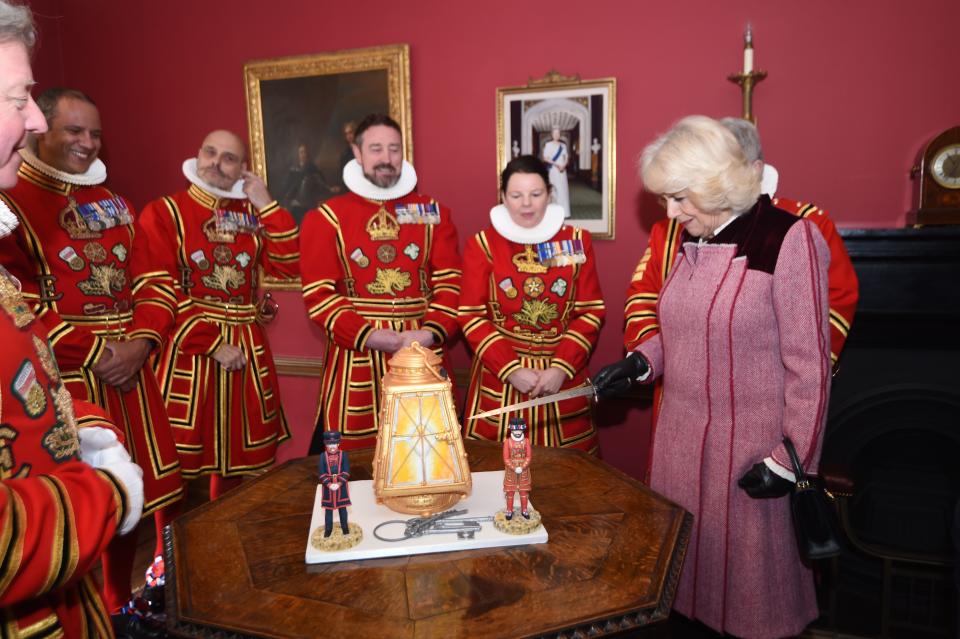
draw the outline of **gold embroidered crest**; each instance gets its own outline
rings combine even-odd
[[[547,272],[547,267],[539,262],[532,245],[526,245],[523,252],[515,254],[512,259],[513,263],[521,273],[531,273],[538,274]]]
[[[11,319],[17,328],[22,328],[28,325],[35,317],[30,308],[23,299],[21,295],[19,285],[6,270],[0,267],[0,305]]]
[[[9,478],[16,464],[12,448],[13,443],[20,434],[10,426],[2,425],[0,428],[0,472],[0,476],[4,479]]]
[[[78,210],[78,205],[76,201],[72,196],[68,196],[68,205],[60,212],[58,217],[59,225],[67,232],[69,237],[74,240],[81,239],[96,239],[102,237],[102,233],[95,230],[91,230],[83,217]]]
[[[115,293],[123,290],[127,282],[125,271],[112,264],[91,264],[91,276],[86,280],[77,283],[78,288],[87,295],[94,296],[102,295],[113,298]]]
[[[35,335],[31,335],[35,351],[44,371],[51,380],[55,382],[59,382],[60,378],[59,372],[52,353],[48,344]]]
[[[381,205],[379,210],[367,221],[366,230],[371,240],[376,241],[397,240],[399,237],[400,227],[396,219],[393,214],[387,211],[385,207]]]
[[[77,423],[73,407],[73,403],[72,396],[62,383],[52,389],[55,411],[59,420],[65,427],[67,431],[72,437],[76,445],[76,449],[72,452],[78,452],[79,448],[79,444],[77,434]]]
[[[412,280],[410,274],[402,271],[398,268],[381,269],[377,267],[376,279],[372,282],[365,285],[369,293],[376,294],[387,294],[395,296],[397,292],[401,291],[410,286]]]
[[[45,434],[41,442],[53,459],[59,461],[76,456],[79,451],[79,444],[77,435],[67,425],[57,421]]]
[[[216,211],[213,211],[212,217],[201,225],[201,229],[208,240],[214,243],[233,243],[236,238],[236,234],[225,230],[219,226]]]
[[[244,273],[235,267],[228,265],[215,264],[212,273],[202,276],[201,281],[210,289],[222,291],[229,294],[233,290],[237,289],[247,282]]]
[[[519,323],[529,325],[538,328],[555,319],[558,317],[557,304],[542,300],[524,300],[520,311],[512,314],[513,319]]]

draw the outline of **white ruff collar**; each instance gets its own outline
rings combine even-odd
[[[15,214],[10,210],[6,203],[0,200],[0,238],[6,237],[12,233],[18,225],[19,221]]]
[[[772,199],[774,196],[778,186],[778,181],[779,175],[777,169],[773,166],[768,164],[764,164],[761,179],[761,193],[767,195]]]
[[[107,179],[107,172],[105,164],[98,158],[94,160],[86,172],[78,174],[68,173],[55,168],[40,160],[32,150],[25,147],[19,151],[23,160],[36,170],[53,179],[76,186],[90,186],[102,184]]]
[[[413,165],[405,160],[403,161],[399,180],[393,186],[385,188],[375,185],[364,176],[362,168],[357,159],[352,159],[344,167],[342,175],[344,183],[350,191],[364,198],[379,201],[395,200],[407,195],[413,191],[417,183],[417,175]]]
[[[502,236],[510,241],[522,244],[534,244],[547,241],[551,238],[560,230],[564,223],[565,210],[562,206],[550,203],[547,207],[543,219],[534,227],[530,228],[522,227],[513,221],[505,205],[501,204],[492,208],[490,212],[491,223],[496,231]]]
[[[209,184],[200,177],[197,172],[197,162],[196,158],[189,158],[183,162],[182,169],[184,175],[190,182],[206,192],[219,198],[230,199],[246,199],[246,195],[243,191],[243,179],[237,180],[233,185],[231,190],[227,191],[213,186]]]

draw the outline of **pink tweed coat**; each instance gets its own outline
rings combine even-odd
[[[674,609],[717,630],[746,638],[795,636],[817,615],[812,573],[798,560],[787,498],[754,500],[737,487],[737,480],[755,463],[769,456],[787,469],[791,465],[780,441],[789,435],[810,472],[817,468],[826,414],[830,377],[827,271],[830,253],[816,226],[771,206],[764,197],[750,212],[739,217],[707,244],[686,243],[661,294],[658,309],[660,334],[637,348],[651,365],[655,376],[663,374],[664,395],[652,453],[651,486],[690,511],[696,517]]]

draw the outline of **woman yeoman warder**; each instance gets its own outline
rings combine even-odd
[[[491,226],[471,238],[466,244],[458,320],[475,356],[467,395],[466,416],[582,384],[587,361],[596,343],[605,312],[589,232],[565,225],[563,208],[549,202],[549,177],[543,162],[527,154],[511,161],[501,174],[502,203],[490,211]],[[561,446],[596,452],[598,443],[588,399],[581,397],[543,405],[521,412],[469,421],[466,426],[469,437],[497,441],[503,440],[510,416],[524,417],[529,427],[528,435],[534,445]]]
[[[694,525],[674,609],[719,631],[743,637],[779,637],[798,634],[817,614],[812,573],[799,561],[786,497],[792,476],[782,437],[790,437],[807,469],[814,472],[819,459],[830,381],[827,285],[828,248],[814,224],[775,208],[760,192],[760,173],[748,163],[737,141],[726,128],[708,117],[691,115],[643,150],[641,174],[646,189],[663,196],[668,215],[684,225],[684,245],[660,295],[657,311],[661,333],[638,347],[627,359],[602,369],[596,382],[604,391],[629,385],[630,379],[664,377],[663,401],[653,444],[650,486],[694,513]]]

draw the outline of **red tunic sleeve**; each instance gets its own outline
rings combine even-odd
[[[111,540],[122,515],[123,490],[108,474],[94,469],[82,462],[71,461],[62,464],[48,474],[19,479],[4,480],[0,489],[0,559],[5,567],[0,577],[0,605],[7,606],[36,597],[74,582],[90,570]]]
[[[157,346],[162,346],[165,340],[169,338],[176,320],[177,300],[172,273],[176,272],[163,268],[163,263],[155,259],[153,246],[148,235],[136,220],[132,227],[133,237],[130,261],[132,279],[133,319],[131,329],[127,334],[128,338],[146,338],[154,341]],[[134,210],[128,201],[127,206],[132,214]]]
[[[261,259],[261,266],[266,276],[281,279],[293,279],[299,276],[299,232],[294,218],[289,212],[274,201],[259,211],[259,219],[264,231],[264,248]]]
[[[810,221],[817,226],[826,242],[830,252],[829,279],[829,315],[831,338],[831,362],[836,365],[853,322],[859,294],[857,277],[852,263],[834,223],[825,211],[812,204],[799,202],[783,198],[773,200],[774,205]]]
[[[673,220],[660,220],[652,227],[647,247],[634,272],[628,289],[625,310],[624,346],[629,351],[635,350],[640,344],[658,333],[657,304],[660,292],[668,273],[676,258],[682,227]]]

